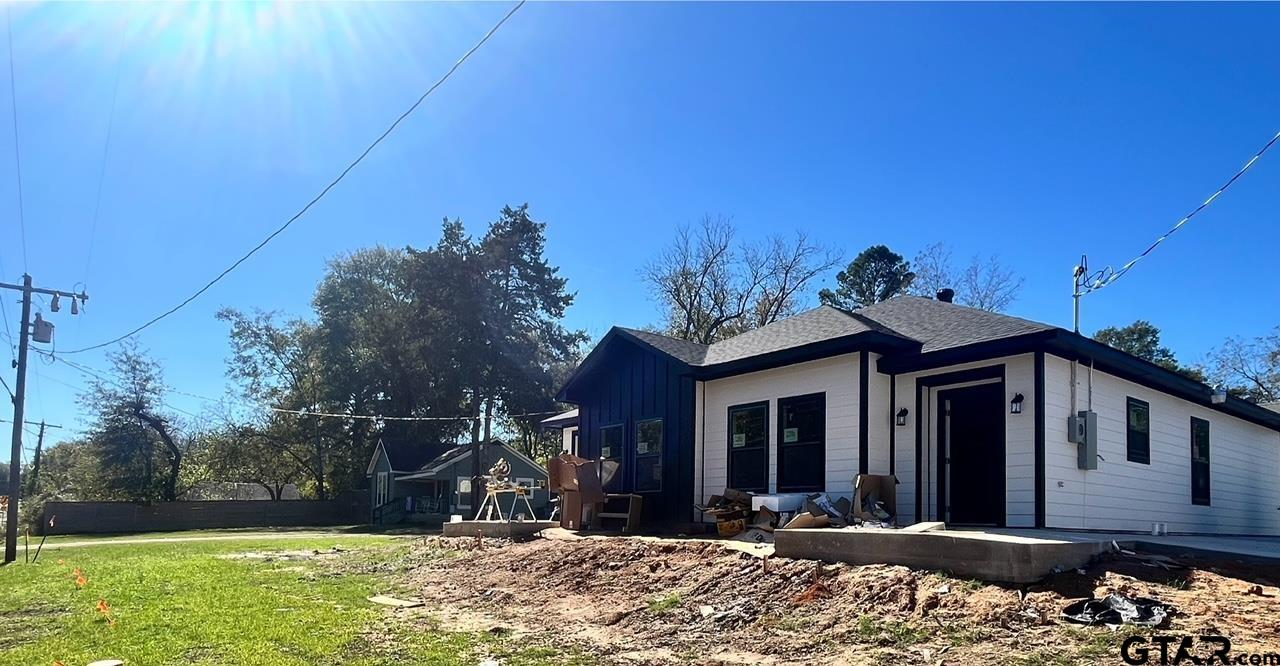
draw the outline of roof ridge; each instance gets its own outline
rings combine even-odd
[[[677,337],[669,334],[642,329],[620,326],[615,326],[620,330],[630,333],[637,333],[655,336],[686,344],[703,346],[708,348],[710,345]]]

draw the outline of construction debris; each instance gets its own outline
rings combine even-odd
[[[1068,621],[1088,625],[1104,624],[1110,626],[1129,624],[1148,627],[1158,627],[1163,624],[1173,609],[1157,600],[1143,597],[1131,598],[1121,593],[1112,593],[1101,599],[1090,598],[1074,602],[1063,609],[1062,617]]]
[[[369,602],[399,608],[414,608],[424,606],[423,602],[419,600],[406,600],[384,595],[376,595],[368,598]]]

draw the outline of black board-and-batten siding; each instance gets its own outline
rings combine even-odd
[[[579,407],[580,456],[595,459],[601,458],[602,428],[621,425],[624,466],[616,492],[635,492],[642,496],[645,523],[687,524],[692,514],[694,463],[695,384],[688,366],[624,339],[616,339],[608,346],[598,363],[575,391],[574,401]],[[637,423],[662,418],[661,490],[636,491],[636,459]]]

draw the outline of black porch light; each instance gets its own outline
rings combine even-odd
[[[905,406],[897,411],[896,416],[896,426],[905,426],[907,423],[908,410]]]
[[[1010,402],[1010,414],[1022,414],[1022,407],[1024,400],[1024,395],[1017,392]]]

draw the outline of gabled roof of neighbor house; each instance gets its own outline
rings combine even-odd
[[[852,311],[822,306],[707,346],[651,332],[614,327],[579,367],[561,392],[562,399],[576,380],[598,365],[605,349],[618,337],[676,360],[698,379],[711,379],[861,350],[875,351],[883,355],[876,368],[883,373],[898,373],[1042,350],[1073,360],[1087,360],[1108,372],[1208,406],[1213,389],[1204,384],[1071,331],[1043,323],[923,297],[901,296]],[[1211,407],[1280,431],[1280,413],[1232,396],[1224,404]]]
[[[385,437],[379,439],[367,469],[366,476],[372,475],[380,453],[385,452],[392,472],[406,472],[418,469],[425,462],[431,458],[434,452],[439,451],[439,446],[429,446],[415,441],[390,439]]]

